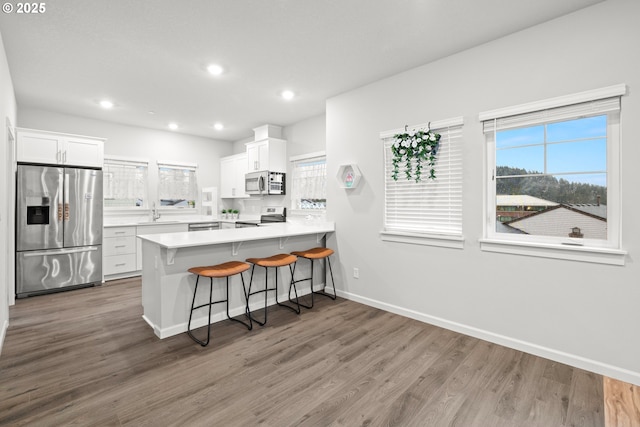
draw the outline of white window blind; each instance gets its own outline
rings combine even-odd
[[[158,194],[160,201],[160,205],[164,207],[191,208],[195,208],[198,193],[196,173],[197,169],[197,165],[180,164],[158,161]]]
[[[144,161],[115,158],[105,158],[103,168],[103,184],[104,204],[105,208],[141,208],[145,206],[147,197],[148,173],[148,162]]]
[[[428,170],[425,166],[422,180],[418,182],[404,178],[404,166],[401,161],[397,182],[392,177],[393,166],[391,146],[394,141],[393,134],[403,131],[392,131],[380,133],[384,143],[385,179],[385,202],[384,231],[417,234],[428,234],[462,236],[462,118],[445,121],[449,125],[443,126],[436,123],[431,125],[431,130],[441,135],[435,167],[436,180],[428,179]],[[428,126],[418,126],[411,129],[425,128]]]
[[[487,120],[483,122],[484,133],[491,133],[504,130],[530,126],[590,116],[612,112],[616,112],[620,110],[620,97],[609,98],[542,110]]]
[[[326,158],[324,155],[302,158],[293,161],[292,176],[292,188],[291,197],[292,209],[297,210],[313,210],[318,211],[326,209],[326,185],[327,181]]]

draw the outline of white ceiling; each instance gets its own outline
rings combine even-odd
[[[38,15],[0,13],[0,27],[19,107],[44,109],[74,115],[157,129],[167,129],[168,122],[175,121],[181,126],[178,132],[231,141],[253,136],[252,128],[267,123],[285,126],[324,112],[327,98],[594,4],[600,0],[172,0],[57,0],[45,2],[46,11]],[[209,63],[219,63],[227,69],[222,76],[213,77],[204,70]],[[284,101],[278,95],[286,87],[298,94],[293,101]],[[99,108],[98,101],[104,98],[112,99],[116,106],[110,110]],[[219,132],[212,128],[215,121],[225,123],[225,129]]]

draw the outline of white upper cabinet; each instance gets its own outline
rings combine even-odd
[[[17,161],[22,162],[75,166],[82,166],[102,168],[104,156],[104,139],[33,130],[25,129],[18,129],[17,136]]]
[[[247,172],[247,154],[244,153],[221,158],[220,161],[221,165],[220,194],[220,198],[240,198],[249,197],[245,192],[245,175]]]
[[[274,138],[268,138],[266,139],[246,144],[247,154],[247,165],[249,172],[259,171],[286,172],[286,140]]]

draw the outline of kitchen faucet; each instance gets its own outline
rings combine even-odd
[[[161,215],[156,207],[156,203],[154,202],[153,201],[152,212],[152,221],[155,222],[161,217]]]

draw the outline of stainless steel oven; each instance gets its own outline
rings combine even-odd
[[[271,224],[276,223],[286,222],[286,208],[281,206],[277,206],[275,207],[262,207],[261,212],[261,216],[259,220],[250,220],[236,221],[235,226],[237,228],[245,228],[261,226],[271,223]]]

